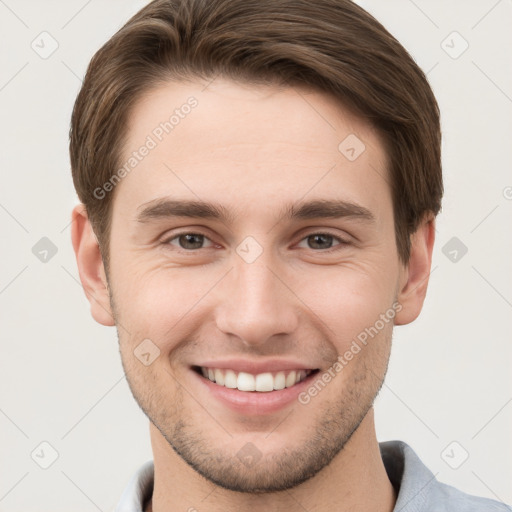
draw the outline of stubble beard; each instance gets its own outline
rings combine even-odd
[[[158,394],[156,389],[147,386],[153,381],[157,387],[156,374],[150,379],[143,373],[150,368],[137,367],[134,361],[125,360],[124,352],[120,350],[122,363],[132,395],[144,413],[166,440],[173,450],[195,471],[213,483],[227,490],[243,493],[262,494],[289,490],[312,478],[331,463],[347,444],[370,410],[383,384],[387,370],[392,332],[383,333],[385,339],[373,341],[388,347],[387,352],[376,356],[383,364],[378,374],[363,360],[337,397],[324,401],[321,412],[317,412],[315,423],[303,434],[300,446],[285,447],[277,453],[265,453],[265,446],[255,447],[265,454],[253,465],[245,466],[237,456],[215,448],[215,444],[208,435],[208,421],[193,425],[184,414],[183,397],[188,394],[182,390],[170,399]],[[294,406],[298,410],[289,417],[309,417],[308,405],[297,402]],[[111,306],[116,320],[115,306],[111,294]],[[120,348],[122,343],[116,321],[117,332]],[[278,429],[286,429],[287,418]],[[321,393],[310,403],[323,399]],[[132,354],[132,350],[126,350],[127,357]],[[336,385],[336,378],[330,385]]]
[[[205,478],[222,488],[237,492],[259,494],[289,490],[310,479],[331,463],[334,458],[341,452],[370,410],[384,380],[385,371],[381,378],[363,364],[360,369],[361,375],[353,376],[351,388],[343,390],[339,397],[324,402],[321,412],[317,412],[315,422],[301,435],[300,446],[285,446],[278,452],[265,454],[265,435],[260,444],[254,447],[264,455],[255,463],[247,466],[237,455],[237,451],[228,453],[212,440],[208,425],[216,422],[211,418],[193,423],[186,414],[187,408],[183,406],[183,398],[189,395],[182,390],[170,399],[157,394],[154,389],[148,391],[147,386],[152,380],[136,379],[123,363],[131,392],[144,413],[159,431],[171,447],[188,465]],[[296,409],[278,426],[281,432],[287,428],[287,422],[295,423],[302,417],[309,418],[308,404],[304,405],[297,402],[292,406]],[[246,444],[240,439],[237,450]],[[322,400],[322,392],[313,400]],[[136,385],[143,382],[146,388]]]

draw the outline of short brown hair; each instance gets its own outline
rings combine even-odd
[[[386,145],[394,215],[397,249],[401,261],[407,264],[410,254],[410,235],[416,230],[425,213],[439,214],[443,194],[439,108],[425,75],[398,41],[367,12],[349,0],[154,0],[129,20],[92,58],[73,110],[70,133],[70,155],[74,184],[80,200],[85,206],[100,245],[104,262],[108,266],[111,209],[113,193],[99,199],[95,191],[111,178],[120,164],[128,117],[135,102],[155,85],[171,80],[222,77],[257,84],[273,84],[303,86],[332,95],[375,127]]]

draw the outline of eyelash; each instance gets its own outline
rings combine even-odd
[[[307,235],[301,239],[299,243],[306,239],[315,235],[320,235],[332,237],[336,241],[340,243],[335,246],[325,250],[319,249],[317,250],[311,249],[312,251],[325,254],[329,254],[337,251],[342,247],[350,244],[349,242],[343,239],[338,236],[331,233],[321,231],[323,232],[313,232]],[[185,231],[180,233],[174,234],[173,236],[162,241],[163,246],[171,245],[171,242],[177,239],[181,236],[186,235],[194,235],[201,236],[213,243],[208,236],[204,234],[199,232],[189,231]],[[189,249],[184,249],[178,246],[177,251],[184,253],[193,253],[198,251],[201,249],[207,249],[209,248]]]

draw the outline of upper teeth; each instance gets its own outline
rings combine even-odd
[[[236,372],[230,369],[218,369],[201,367],[201,372],[204,377],[217,384],[228,388],[237,389],[243,391],[254,391],[265,392],[287,388],[292,386],[306,378],[306,376],[310,374],[312,370],[303,370],[281,371],[273,373],[269,372],[254,375],[246,372]]]

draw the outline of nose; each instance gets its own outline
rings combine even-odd
[[[264,254],[254,262],[248,263],[239,258],[235,263],[234,267],[228,274],[218,290],[218,306],[216,310],[216,325],[224,334],[236,337],[247,346],[255,346],[264,345],[273,337],[280,335],[289,335],[296,330],[298,322],[298,300],[294,293],[289,287],[288,279],[271,263],[270,258],[265,258]]]

